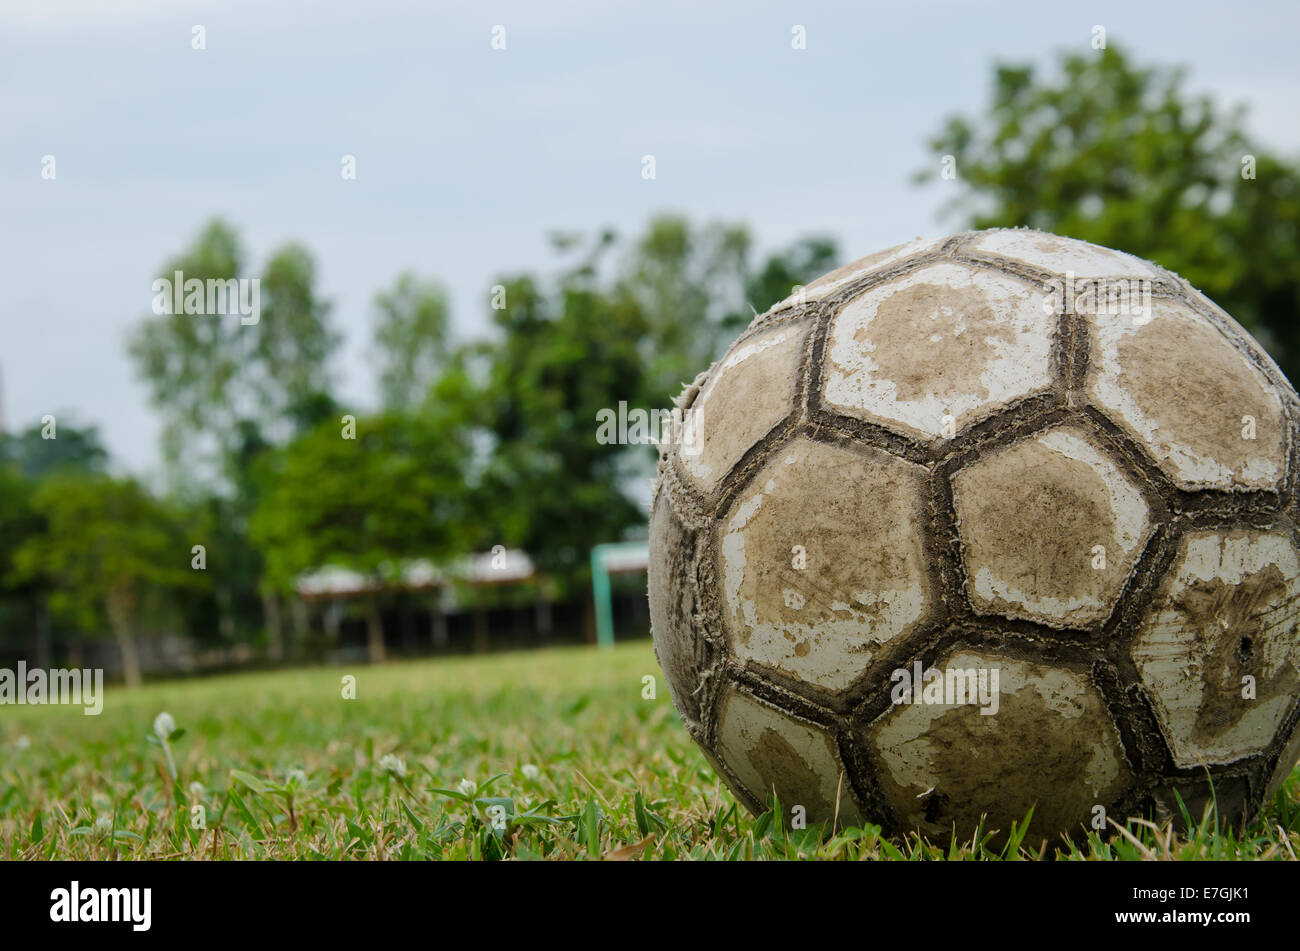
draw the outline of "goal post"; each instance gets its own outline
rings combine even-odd
[[[648,564],[649,551],[647,541],[605,543],[594,546],[591,551],[592,586],[595,611],[597,642],[602,649],[614,646],[614,633],[612,599],[610,579],[611,575],[646,571]]]

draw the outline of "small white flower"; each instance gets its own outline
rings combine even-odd
[[[206,791],[202,783],[196,780],[190,783],[189,788],[190,794],[197,799],[202,799],[205,795]]]
[[[172,716],[166,712],[161,712],[156,717],[153,724],[153,729],[156,736],[161,740],[166,741],[176,729],[176,725]]]
[[[533,781],[539,780],[540,772],[539,768],[533,764],[522,764],[521,771],[526,780]]]
[[[383,756],[380,761],[379,765],[382,770],[399,778],[405,777],[407,770],[406,765],[403,760],[391,753]]]
[[[30,748],[31,744],[30,738],[24,735],[17,737],[15,744],[16,748],[20,751],[24,751]]]
[[[476,782],[467,778],[463,778],[458,785],[459,792],[463,795],[471,797],[476,795],[478,788]]]
[[[304,771],[299,768],[293,768],[288,771],[286,778],[287,783],[295,783],[302,785],[306,783],[307,777]]]
[[[111,832],[113,826],[112,819],[107,816],[99,816],[95,822],[95,832],[100,835],[105,835]]]

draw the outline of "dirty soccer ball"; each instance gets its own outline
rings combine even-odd
[[[685,725],[734,794],[754,812],[777,799],[784,817],[946,837],[1009,827],[1033,810],[1031,833],[1050,840],[1143,815],[1180,820],[1179,796],[1195,821],[1213,800],[1223,822],[1243,823],[1277,790],[1300,756],[1300,558],[1296,528],[1300,399],[1259,345],[1230,317],[1178,276],[1125,253],[1030,230],[991,230],[916,242],[874,254],[827,274],[754,320],[721,360],[684,390],[679,435],[662,449],[651,517],[649,593],[655,650]]]

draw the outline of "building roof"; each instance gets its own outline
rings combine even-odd
[[[535,569],[528,555],[521,550],[510,550],[499,547],[493,551],[474,554],[455,561],[445,569],[426,559],[413,559],[402,564],[395,577],[378,580],[353,570],[337,566],[326,566],[299,576],[295,586],[297,593],[304,598],[324,598],[352,596],[375,590],[431,590],[445,587],[455,582],[482,585],[522,582],[534,577]]]

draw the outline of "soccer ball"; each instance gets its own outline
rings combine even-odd
[[[1300,399],[1274,363],[1234,320],[1178,276],[1128,254],[1038,231],[999,229],[917,241],[872,255],[825,275],[760,316],[677,400],[681,426],[661,451],[650,522],[649,600],[656,653],[685,726],[736,797],[756,813],[776,799],[785,817],[848,825],[870,821],[895,834],[918,830],[937,839],[1008,828],[1033,810],[1031,833],[1047,838],[1105,828],[1132,815],[1198,819],[1212,800],[1222,821],[1242,824],[1277,790],[1300,756],[1300,558],[1296,528]]]

